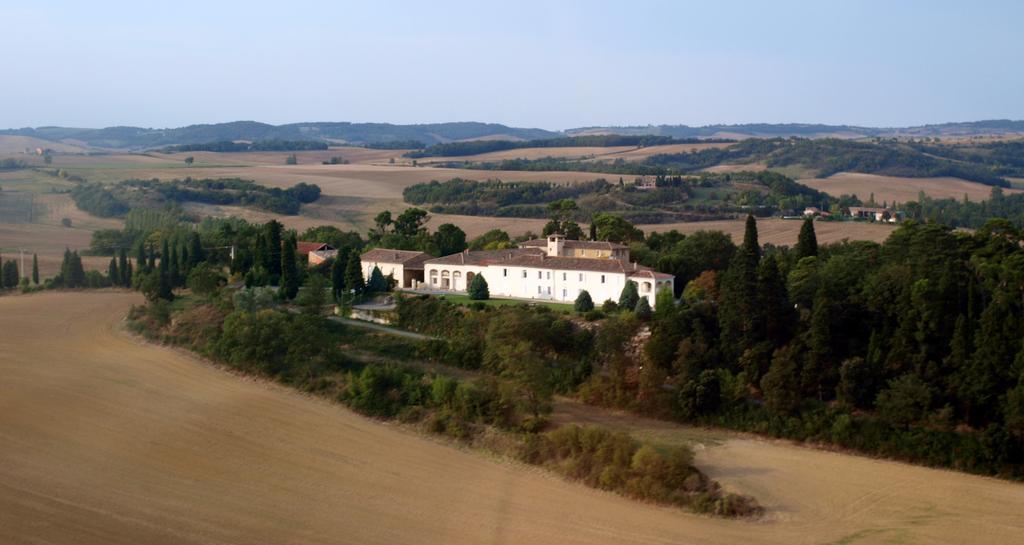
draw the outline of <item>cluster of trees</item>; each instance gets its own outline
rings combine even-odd
[[[906,218],[921,221],[935,222],[954,227],[980,228],[991,218],[1007,219],[1017,228],[1024,227],[1024,194],[1005,195],[1000,187],[993,187],[989,199],[978,202],[969,201],[966,196],[961,200],[951,199],[935,199],[920,193],[918,200],[903,203],[896,207]]]
[[[134,208],[142,207],[156,211],[186,202],[196,202],[223,205],[242,205],[282,214],[297,214],[302,204],[316,201],[320,196],[321,191],[318,185],[301,182],[288,189],[266,187],[251,181],[237,178],[213,179],[195,179],[189,177],[179,180],[162,181],[158,179],[142,180],[125,180],[111,187],[96,183],[81,183],[72,189],[71,195],[79,209],[101,217],[116,217],[125,215]]]
[[[439,225],[433,234],[425,226],[430,217],[427,211],[417,208],[408,208],[395,218],[389,210],[382,211],[374,217],[375,227],[368,233],[368,242],[371,246],[407,250],[418,250],[437,256],[448,255],[463,251],[468,247],[465,232],[456,225],[449,223]]]
[[[688,447],[679,446],[661,450],[634,440],[626,432],[612,432],[596,426],[567,426],[531,438],[524,452],[523,459],[529,463],[543,466],[592,487],[614,491],[636,499],[686,507],[696,512],[731,517],[755,516],[764,511],[754,499],[746,496],[722,492],[717,483],[709,479],[693,465],[693,453]]]
[[[797,438],[833,442],[864,451],[979,472],[1020,475],[1024,429],[1024,347],[1020,292],[1024,291],[1024,258],[1020,231],[1006,222],[993,221],[975,234],[956,233],[941,225],[907,223],[883,244],[852,242],[818,246],[810,220],[805,223],[795,248],[762,247],[757,240],[756,222],[751,216],[742,245],[737,247],[709,232],[682,238],[670,234],[648,239],[648,259],[666,260],[661,265],[677,267],[686,282],[679,305],[669,293],[661,293],[651,321],[652,335],[644,350],[647,362],[638,381],[631,383],[626,372],[608,372],[581,389],[587,399],[648,410],[685,419],[716,423]]]
[[[327,150],[329,147],[327,143],[322,141],[296,140],[274,140],[258,140],[251,142],[238,142],[227,140],[211,142],[175,145],[162,148],[161,152],[168,153],[204,151],[213,152],[238,152],[261,151],[296,151]]]
[[[0,254],[0,290],[17,288],[22,285],[22,280],[17,261],[13,259],[4,261]],[[35,285],[39,283],[38,260],[34,253],[33,255],[33,276]],[[23,281],[27,282],[27,278]]]
[[[635,222],[656,223],[670,221],[723,218],[736,213],[756,209],[766,215],[776,211],[787,213],[801,212],[807,206],[826,206],[837,200],[775,172],[748,172],[731,174],[703,173],[691,176],[654,176],[655,188],[642,189],[635,183],[627,183],[620,177],[616,185],[602,178],[583,183],[560,185],[547,182],[504,182],[500,180],[475,181],[457,178],[442,182],[435,181],[408,186],[403,193],[405,200],[412,204],[429,206],[430,211],[440,213],[538,218],[549,216],[553,204],[568,200],[575,202],[570,219],[578,221],[589,218],[595,214],[613,212]],[[740,190],[735,187],[735,182],[744,182],[744,187],[761,186]],[[697,192],[702,188],[712,188],[710,198],[707,191]]]
[[[414,139],[400,139],[398,140],[394,140],[371,142],[362,145],[363,147],[371,149],[393,150],[408,149],[422,149],[428,147],[423,141]]]
[[[1024,166],[1020,165],[1019,144],[978,145],[974,148],[901,142],[881,139],[871,142],[836,139],[772,138],[750,138],[724,148],[712,148],[680,153],[653,155],[641,161],[582,161],[548,157],[539,159],[514,159],[492,162],[455,162],[445,165],[455,168],[532,171],[575,171],[638,175],[667,175],[689,173],[724,163],[764,162],[771,166],[797,165],[816,170],[820,177],[843,171],[914,177],[953,176],[994,186],[1009,187],[1009,183],[1003,176],[1020,175]]]
[[[733,142],[733,140],[719,139],[702,140],[694,138],[684,139],[677,139],[670,136],[601,134],[542,139],[523,141],[493,140],[476,140],[442,143],[404,154],[411,158],[468,156],[497,151],[531,148],[635,146],[641,147],[684,143]]]
[[[8,158],[0,160],[0,171],[9,170],[17,170],[27,168],[27,164],[24,162],[16,159]]]

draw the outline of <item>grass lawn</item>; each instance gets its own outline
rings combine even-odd
[[[509,299],[493,298],[481,301],[472,300],[468,295],[454,294],[447,294],[443,295],[436,295],[434,296],[456,304],[467,305],[479,302],[486,305],[497,306],[503,306],[524,304],[533,305],[545,306],[557,311],[573,311],[573,305],[571,304],[550,302],[546,301],[530,301],[514,299]]]

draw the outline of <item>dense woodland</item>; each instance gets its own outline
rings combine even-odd
[[[796,166],[813,171],[816,176],[826,176],[844,171],[897,176],[920,177],[950,176],[995,186],[1009,187],[1009,182],[1002,177],[1020,173],[1019,143],[1000,142],[975,144],[972,148],[944,145],[934,145],[879,139],[870,142],[835,139],[772,138],[768,139],[748,139],[726,148],[715,148],[671,154],[656,154],[641,161],[629,162],[619,159],[611,162],[570,160],[554,158],[528,159],[513,159],[494,162],[454,162],[444,165],[455,168],[536,171],[575,171],[638,175],[661,175],[684,174],[724,163],[764,163],[771,167]]]
[[[404,200],[411,204],[428,206],[430,211],[436,213],[537,218],[549,217],[550,203],[570,199],[574,204],[571,220],[587,221],[597,213],[615,213],[635,223],[656,223],[686,220],[717,219],[754,210],[759,215],[780,214],[800,214],[806,206],[826,207],[837,200],[775,172],[753,173],[717,174],[704,173],[698,176],[654,176],[654,188],[642,189],[635,181],[625,182],[621,177],[616,184],[601,178],[589,182],[563,185],[546,182],[504,182],[500,180],[476,181],[456,178],[443,182],[434,181],[409,186],[403,192]]]
[[[282,214],[297,214],[302,204],[316,201],[320,195],[320,188],[314,184],[299,183],[288,189],[267,187],[248,180],[236,178],[206,179],[187,178],[164,181],[158,179],[140,180],[126,180],[112,186],[85,182],[79,184],[71,190],[71,195],[79,209],[101,217],[120,217],[134,207],[160,208],[170,204],[193,202],[222,205],[240,205]]]
[[[733,140],[717,139],[677,139],[669,136],[601,134],[563,137],[523,141],[497,140],[476,140],[435,144],[426,148],[406,153],[405,156],[411,158],[468,156],[497,151],[530,148],[631,146],[644,147],[649,146],[688,143],[734,142]]]
[[[259,140],[251,142],[237,142],[228,140],[200,143],[174,145],[163,148],[159,151],[167,153],[205,151],[212,152],[227,152],[276,151],[300,151],[325,150],[329,147],[327,143],[322,141],[302,140],[278,140]]]

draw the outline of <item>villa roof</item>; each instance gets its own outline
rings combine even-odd
[[[433,257],[429,254],[419,251],[400,250],[383,248],[376,248],[361,254],[360,259],[365,262],[371,262],[401,264],[406,268],[411,269],[423,268],[423,263]]]
[[[334,248],[327,243],[303,241],[298,241],[296,245],[296,250],[299,255],[305,255],[315,251],[326,250],[333,250]]]
[[[503,263],[520,256],[527,256],[531,255],[535,256],[544,254],[542,250],[534,248],[516,248],[513,249],[466,251],[428,260],[427,263],[441,265],[473,265],[484,266],[492,264]]]
[[[601,249],[605,250],[620,249],[627,249],[628,246],[617,243],[605,241],[591,241],[569,240],[564,240],[564,248],[569,249]],[[535,239],[519,243],[520,248],[536,247],[546,248],[548,243],[547,239]]]
[[[503,262],[511,266],[545,269],[602,272],[628,274],[648,269],[639,265],[616,259],[603,259],[568,257],[550,257],[543,254],[539,255],[523,255]]]

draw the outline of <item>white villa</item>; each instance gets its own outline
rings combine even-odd
[[[518,249],[468,251],[422,261],[423,276],[410,283],[396,273],[401,287],[465,293],[475,274],[484,276],[492,296],[564,302],[571,303],[585,289],[597,306],[607,299],[617,301],[626,281],[636,282],[639,296],[646,297],[653,308],[657,291],[664,287],[673,288],[674,277],[630,262],[628,247],[617,243],[567,240],[562,235],[554,234],[546,238],[523,242]],[[363,267],[371,269],[391,252],[390,257],[397,260],[396,250],[377,249],[362,255]]]
[[[418,287],[424,281],[424,262],[433,258],[425,252],[378,248],[370,250],[360,256],[364,279],[369,279],[374,267],[378,267],[384,276],[393,275],[397,283],[397,287],[403,289],[412,289]]]

